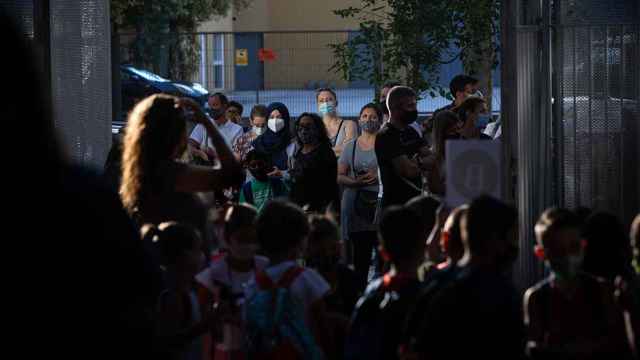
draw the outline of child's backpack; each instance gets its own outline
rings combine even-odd
[[[276,284],[264,271],[256,273],[256,281],[258,288],[257,293],[246,302],[246,329],[248,344],[248,359],[271,360],[309,359],[314,360],[322,358],[321,352],[305,322],[305,313],[301,304],[294,299],[289,289],[294,280],[305,270],[300,267],[292,267],[283,274],[280,280]]]

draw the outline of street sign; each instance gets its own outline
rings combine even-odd
[[[488,195],[501,199],[501,142],[488,140],[456,140],[446,142],[446,202],[449,207],[454,208],[469,203],[475,198],[481,195]]]
[[[236,49],[236,66],[248,66],[248,50],[246,49]]]

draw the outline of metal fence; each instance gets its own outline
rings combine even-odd
[[[102,168],[111,144],[111,101],[110,34],[109,3],[104,0],[87,0],[77,1],[55,0],[39,0],[37,1],[2,1],[0,5],[5,6],[22,30],[24,36],[33,41],[34,49],[43,69],[43,78],[40,90],[46,93],[46,99],[52,103],[54,125],[65,151],[73,162],[100,169]]]
[[[557,178],[560,202],[569,207],[585,207],[609,211],[620,216],[627,226],[640,210],[640,168],[636,162],[640,155],[640,68],[640,11],[633,1],[617,1],[614,7],[620,8],[617,19],[608,18],[600,13],[589,12],[587,7],[583,12],[570,11],[571,2],[560,2],[559,17],[556,29],[556,49],[555,58],[557,82],[554,91],[554,115],[557,137],[556,146],[558,159]]]
[[[336,90],[338,97],[338,108],[340,115],[348,117],[357,116],[362,106],[374,99],[374,87],[365,80],[347,81],[331,69],[335,60],[331,45],[343,42],[354,36],[357,32],[343,31],[294,31],[290,32],[247,32],[223,33],[167,34],[165,39],[160,38],[154,47],[156,51],[153,55],[158,61],[141,65],[140,54],[144,52],[140,49],[141,37],[134,34],[125,34],[120,37],[121,51],[120,55],[122,62],[136,64],[173,80],[186,80],[199,83],[211,92],[222,91],[231,99],[244,104],[246,117],[252,105],[281,101],[287,105],[294,116],[309,111],[316,111],[315,90],[322,87],[329,87]],[[451,101],[443,97],[433,98],[427,95],[418,104],[419,113],[429,113]],[[441,68],[441,80],[447,87],[453,72],[461,72],[461,66],[448,64]],[[171,44],[188,44],[189,54],[180,58],[172,57]],[[493,109],[500,109],[500,88],[495,87]],[[190,63],[184,68],[190,68],[189,78],[175,78],[182,76],[180,68],[186,62]]]

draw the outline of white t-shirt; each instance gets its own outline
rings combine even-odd
[[[321,299],[330,291],[330,286],[320,274],[313,270],[305,267],[304,271],[296,277],[289,288],[292,296],[302,305],[308,321],[309,315],[309,310],[312,304]],[[290,268],[297,265],[295,261],[288,261],[272,266],[266,268],[265,273],[271,278],[274,283],[278,281],[283,274]],[[245,298],[248,299],[257,293],[258,287],[254,277],[245,288]]]
[[[224,125],[217,125],[217,123],[211,119],[209,120],[214,124],[220,132],[225,141],[230,148],[243,133],[242,127],[228,120]],[[210,148],[215,149],[212,142],[208,135],[204,126],[198,123],[191,134],[189,138],[201,144],[207,139],[209,149]]]

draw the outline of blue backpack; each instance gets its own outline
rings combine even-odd
[[[274,283],[264,271],[256,273],[256,281],[259,291],[246,302],[246,320],[245,325],[247,330],[248,350],[248,359],[269,360],[295,360],[304,359],[317,360],[322,359],[321,351],[317,345],[313,336],[305,323],[305,316],[304,309],[292,296],[289,288],[296,277],[303,272],[303,268],[294,266],[286,271],[278,282]]]

